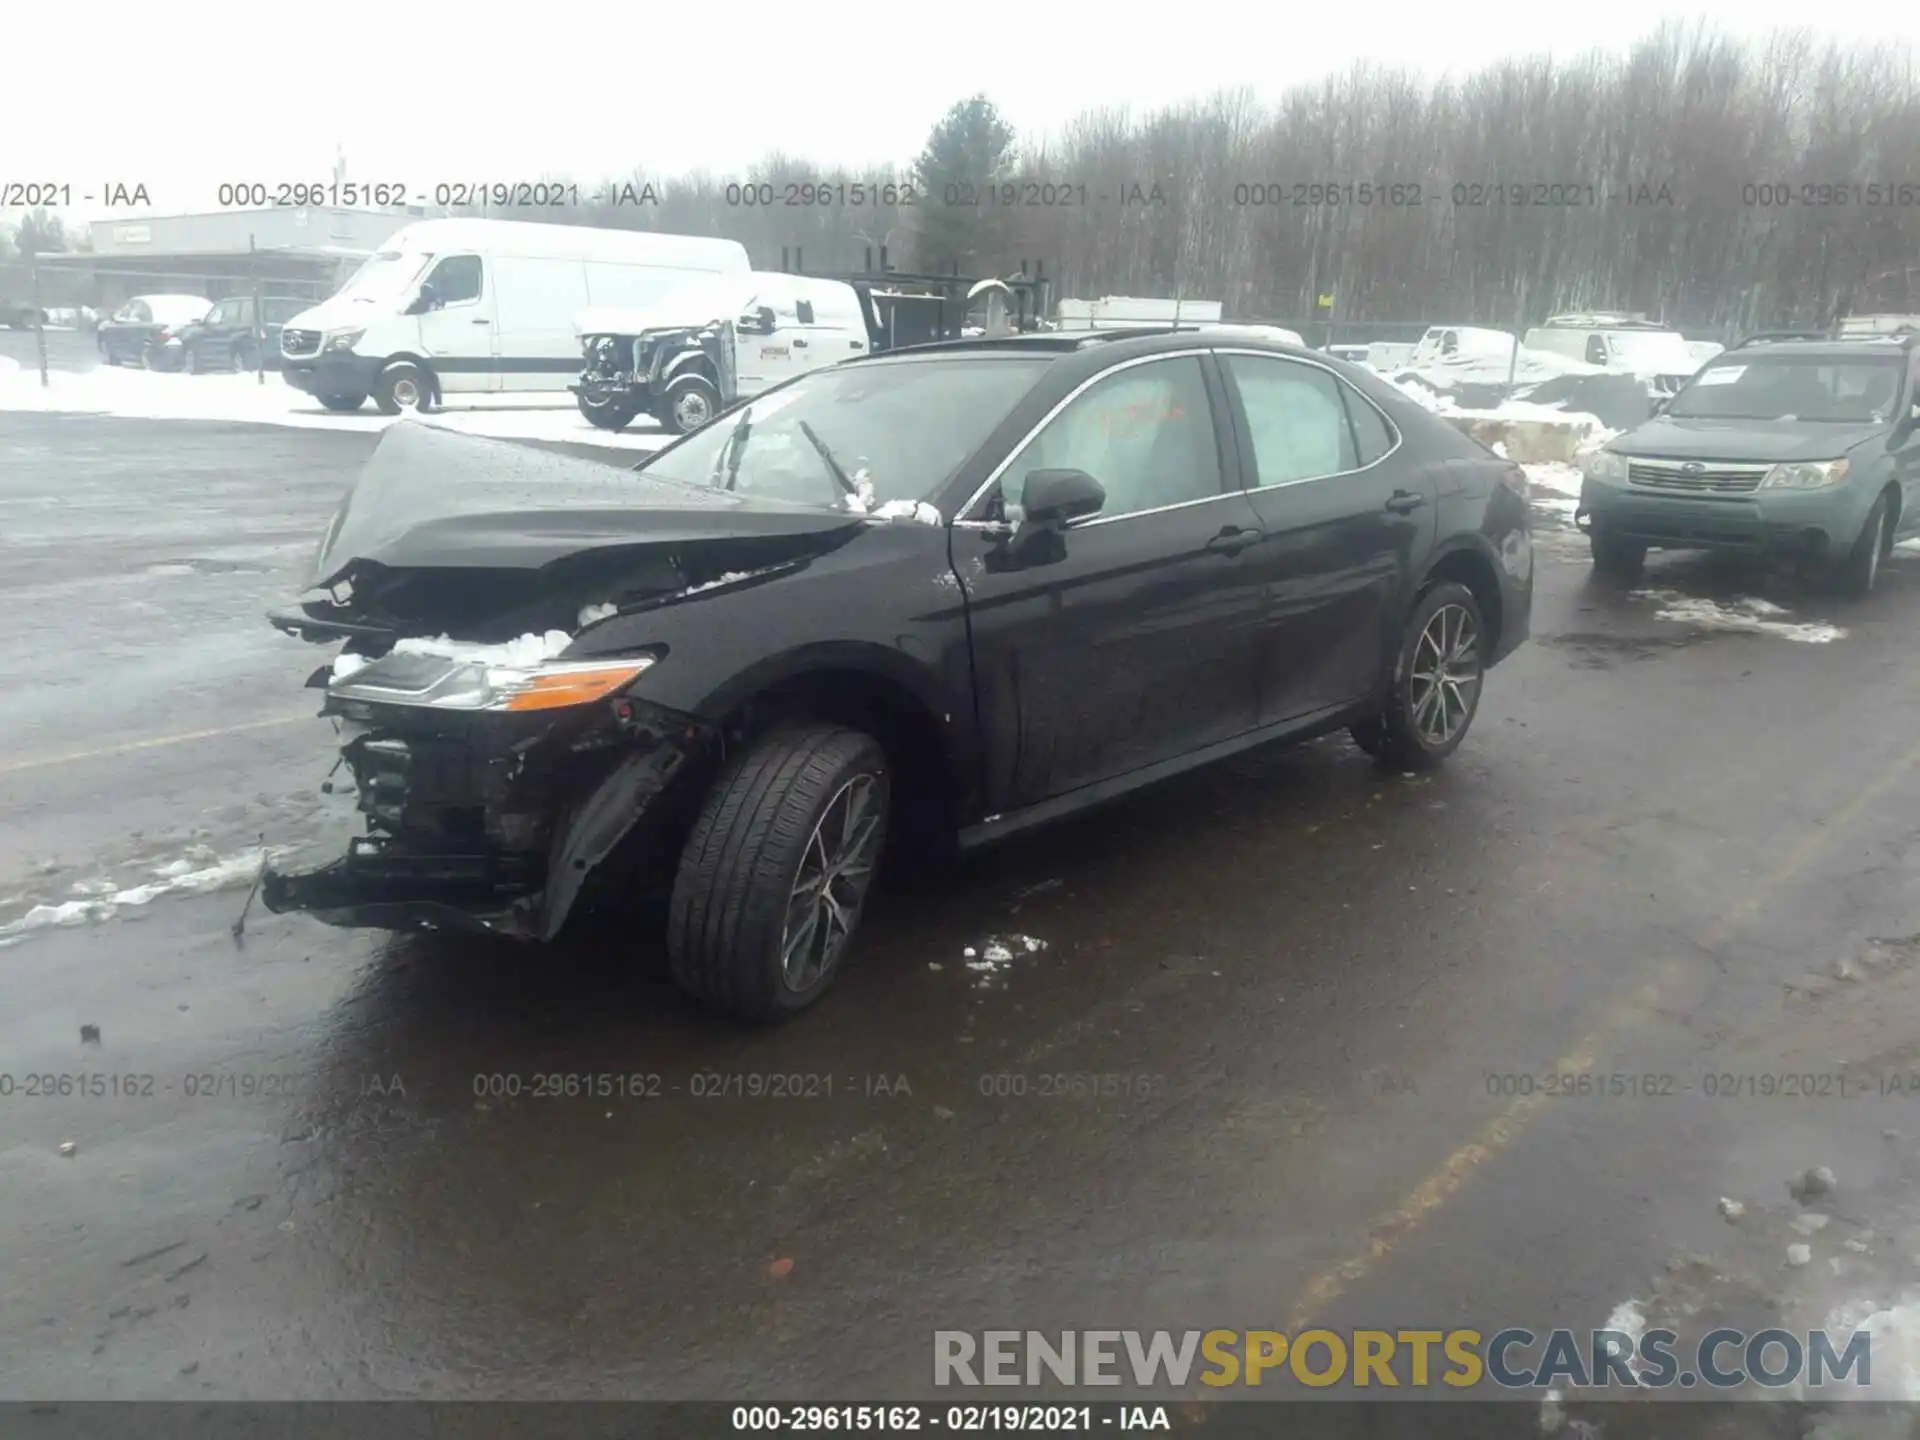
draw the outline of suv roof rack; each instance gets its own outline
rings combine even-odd
[[[1585,329],[1644,329],[1665,331],[1674,327],[1640,316],[1604,311],[1600,312],[1577,312],[1550,316],[1542,328]]]

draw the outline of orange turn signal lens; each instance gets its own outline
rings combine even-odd
[[[516,683],[502,708],[511,712],[540,711],[591,703],[607,697],[650,667],[653,662],[651,656],[613,663],[585,663],[545,666]]]

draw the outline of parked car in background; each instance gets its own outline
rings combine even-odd
[[[331,298],[289,319],[280,335],[285,380],[335,411],[355,411],[370,395],[383,413],[432,408],[447,394],[566,390],[580,371],[580,345],[573,317],[592,306],[644,307],[693,278],[751,269],[744,245],[732,240],[554,224],[456,218],[421,221],[401,228]]]
[[[1551,352],[1617,373],[1630,374],[1642,380],[1653,397],[1673,396],[1695,374],[1701,364],[1680,332],[1640,317],[1609,314],[1578,314],[1551,317],[1544,326],[1528,330],[1524,342],[1527,348]]]
[[[265,904],[343,925],[463,927],[550,941],[586,894],[608,905],[658,889],[670,900],[665,945],[675,978],[697,998],[746,1018],[777,1019],[814,1003],[839,975],[878,867],[895,856],[985,845],[1253,746],[1349,729],[1358,746],[1398,770],[1443,762],[1469,732],[1488,672],[1528,636],[1534,570],[1525,474],[1360,369],[1231,330],[1058,333],[918,345],[801,375],[649,457],[633,472],[416,424],[391,427],[325,533],[305,594],[273,623],[314,643],[346,642],[308,681],[342,731],[368,832],[322,866],[280,858],[262,873]]]
[[[254,372],[264,356],[266,369],[278,369],[280,362],[280,337],[284,322],[310,307],[311,301],[296,298],[262,297],[260,304],[262,325],[256,327],[255,302],[251,296],[221,298],[201,319],[179,326],[167,326],[150,341],[144,355],[149,368],[197,373],[222,370]]]
[[[15,329],[26,329],[51,323],[45,309],[38,309],[28,302],[10,299],[0,299],[0,327]]]
[[[1920,532],[1920,347],[1909,339],[1848,341],[1762,340],[1741,345],[1710,362],[1655,415],[1587,457],[1576,522],[1589,531],[1595,570],[1620,576],[1637,573],[1649,548],[1716,549],[1791,557],[1827,573],[1842,592],[1857,598],[1868,595],[1895,540]]]
[[[212,301],[203,297],[177,294],[158,294],[133,297],[122,305],[96,330],[96,341],[100,354],[109,366],[143,363],[148,344],[165,329],[184,326],[202,318],[212,308]]]
[[[1367,365],[1370,345],[1362,343],[1340,343],[1327,345],[1324,352],[1333,357],[1357,364]]]

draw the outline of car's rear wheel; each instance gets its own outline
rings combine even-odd
[[[330,411],[349,413],[359,410],[363,405],[367,397],[363,395],[324,395],[317,397],[322,405]]]
[[[766,1022],[794,1014],[816,1001],[837,977],[858,924],[886,836],[891,799],[886,755],[871,736],[839,725],[812,723],[783,727],[769,733],[728,767],[713,786],[682,852],[670,905],[668,949],[673,976],[687,993],[741,1018]]]
[[[1853,547],[1836,568],[1833,576],[1835,586],[1842,595],[1854,599],[1866,599],[1876,584],[1881,564],[1891,550],[1892,530],[1889,496],[1883,493],[1876,501]]]
[[[1368,754],[1406,770],[1438,764],[1459,747],[1476,715],[1484,680],[1488,645],[1484,622],[1474,593],[1459,583],[1443,581],[1428,588],[1417,601],[1405,631],[1386,706],[1379,715],[1351,726],[1352,739]]]
[[[1596,530],[1590,537],[1590,542],[1593,568],[1596,573],[1619,578],[1633,578],[1642,571],[1647,551],[1645,543]]]

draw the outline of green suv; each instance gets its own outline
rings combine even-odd
[[[1619,576],[1637,573],[1649,548],[1730,550],[1795,558],[1830,575],[1844,593],[1862,598],[1872,590],[1882,561],[1896,541],[1920,530],[1920,354],[1911,335],[1897,340],[1749,342],[1715,357],[1645,423],[1611,440],[1586,459],[1576,523],[1589,533],[1595,570]]]

